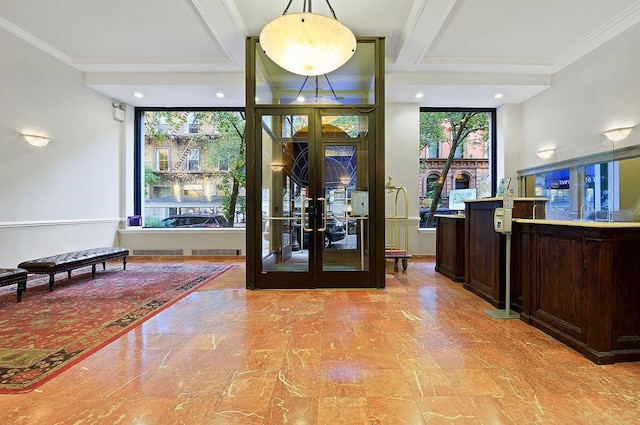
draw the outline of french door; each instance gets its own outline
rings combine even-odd
[[[373,156],[374,114],[317,108],[293,109],[257,108],[255,118],[258,159],[253,173],[256,190],[255,215],[260,221],[260,234],[253,239],[258,255],[248,256],[255,259],[255,288],[316,288],[339,287],[376,287],[375,234],[375,208],[371,207],[371,196],[374,179],[371,170],[375,168],[375,156]]]

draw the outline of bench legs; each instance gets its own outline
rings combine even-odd
[[[17,302],[20,302],[22,298],[22,294],[26,291],[26,278],[22,281],[18,282],[17,287]]]
[[[26,290],[26,280],[22,285],[22,287],[19,283],[18,292],[18,301],[20,301],[22,293]],[[49,273],[49,291],[53,291],[54,283],[54,279],[55,273]],[[92,267],[91,272],[91,276],[94,280],[96,273],[96,267],[97,263],[95,263],[90,266]],[[123,269],[126,270],[126,257],[123,257]],[[67,270],[68,279],[71,279],[72,270]],[[101,262],[103,266],[103,270],[106,270],[106,261]],[[80,267],[85,267],[84,265]]]

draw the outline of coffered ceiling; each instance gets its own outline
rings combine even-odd
[[[386,96],[388,102],[418,102],[423,106],[465,106],[494,107],[504,103],[519,103],[550,87],[553,74],[640,21],[640,0],[330,0],[339,20],[352,29],[357,36],[384,36],[386,48]],[[114,99],[138,106],[244,106],[244,45],[247,36],[258,35],[265,24],[283,13],[288,0],[1,0],[0,5],[0,27],[85,74],[88,86]],[[330,15],[330,11],[325,0],[312,2],[314,12]],[[301,12],[303,0],[293,0],[288,13]],[[143,98],[133,97],[134,92],[143,93]],[[495,99],[495,93],[503,93],[503,98]],[[416,99],[416,93],[423,93],[422,99]],[[215,93],[225,93],[222,99]]]

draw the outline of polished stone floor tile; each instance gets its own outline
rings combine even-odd
[[[419,424],[423,423],[423,416],[414,397],[367,397],[368,413],[369,419],[371,424],[389,425],[406,424]]]
[[[411,397],[412,393],[408,383],[407,378],[401,369],[379,369],[377,370],[365,369],[362,371],[365,388],[366,397]]]
[[[317,423],[319,425],[366,425],[371,424],[368,415],[368,405],[366,397],[319,397]]]
[[[483,300],[434,271],[434,262],[415,259],[404,273],[387,270],[385,290],[290,290],[246,291],[244,263],[227,261],[235,267],[33,391],[22,394],[0,394],[0,424],[86,425],[199,424],[393,425],[470,424],[490,425],[517,424],[581,425],[586,424],[640,424],[640,362],[598,366],[551,337],[518,320],[494,320],[483,311],[492,308]]]
[[[298,397],[285,398],[273,397],[264,422],[272,425],[311,424],[315,424],[318,413],[318,398]]]
[[[477,417],[473,406],[468,398],[457,396],[432,396],[430,397],[416,397],[416,402],[422,414],[423,419],[425,424],[449,424],[478,425],[484,423]],[[499,424],[502,422],[487,422],[487,424]]]

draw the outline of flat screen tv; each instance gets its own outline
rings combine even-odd
[[[476,187],[471,189],[457,189],[449,191],[449,210],[465,211],[465,205],[464,201],[470,199],[477,199],[477,191]]]

